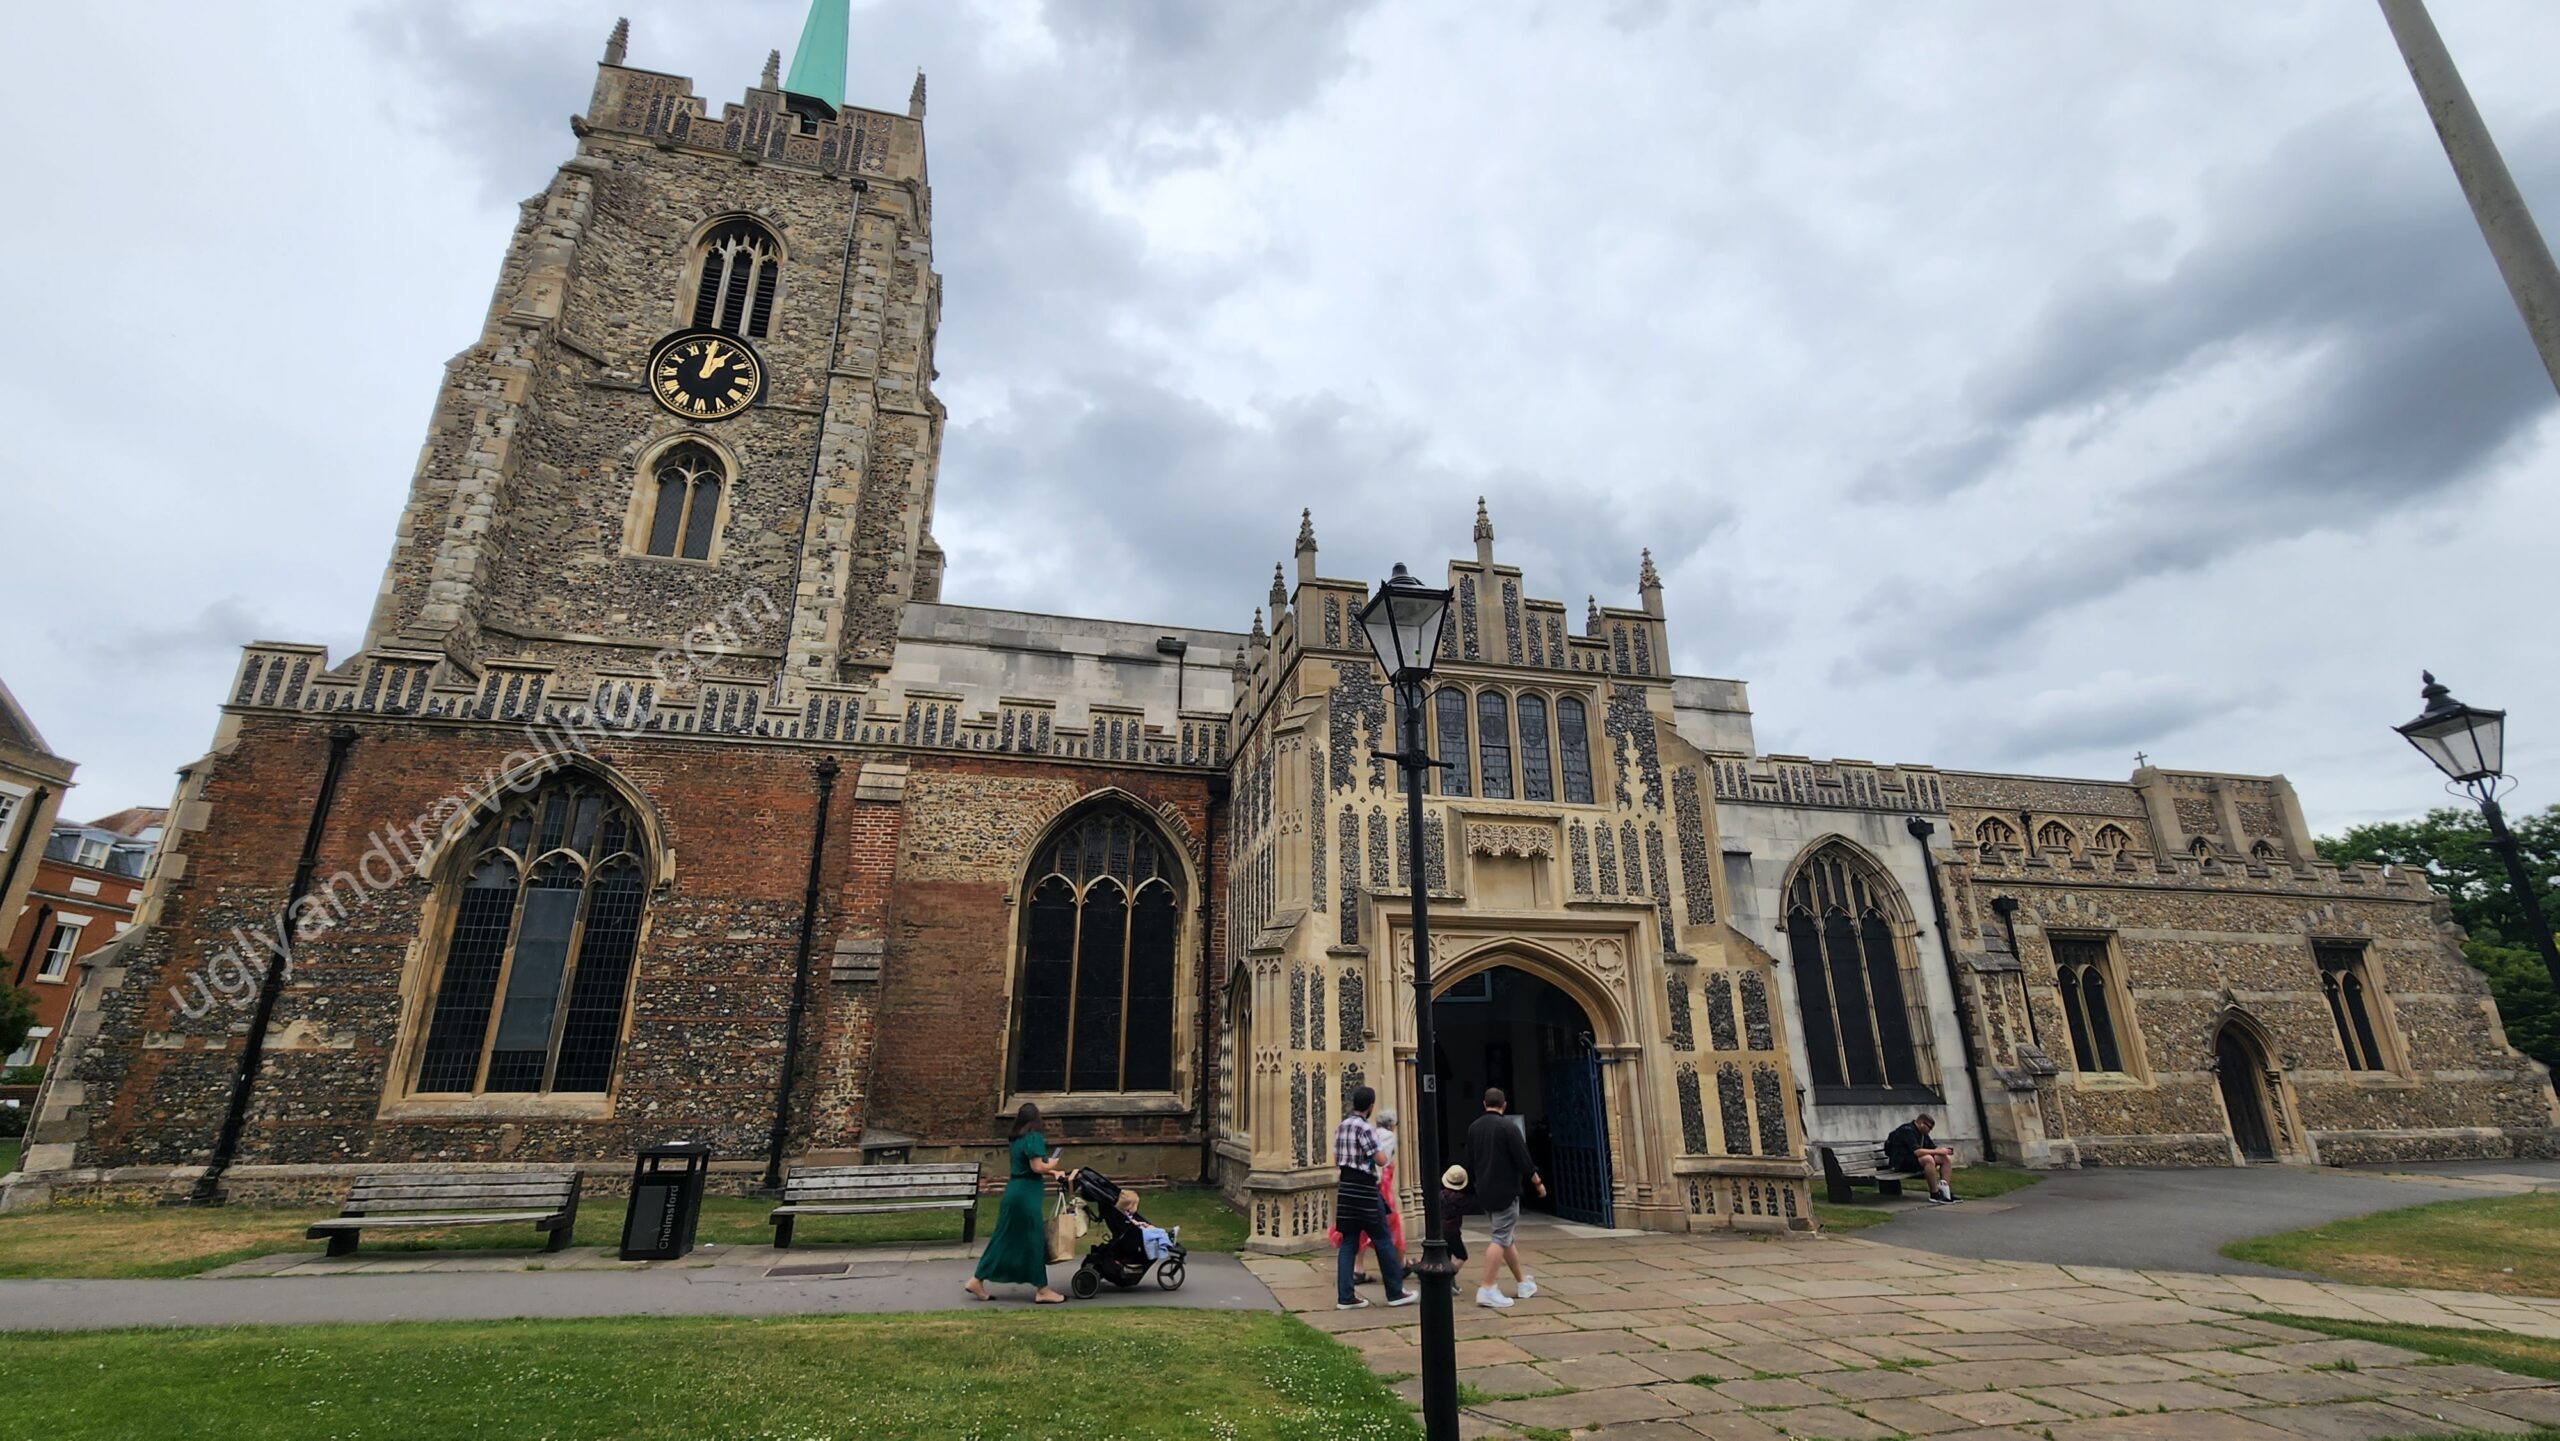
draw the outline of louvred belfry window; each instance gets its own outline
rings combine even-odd
[[[1090,811],[1044,845],[1025,880],[1022,969],[1014,1018],[1014,1089],[1018,1092],[1134,1092],[1171,1090],[1177,953],[1181,926],[1181,873],[1156,829],[1121,807]]]
[[[646,840],[629,807],[594,778],[573,773],[553,778],[480,824],[456,853],[461,871],[415,1084],[419,1093],[602,1092],[610,1087],[629,1003],[634,954],[646,901]]]
[[[692,323],[696,328],[719,329],[755,340],[767,337],[779,279],[780,247],[770,231],[753,220],[741,217],[722,222],[701,243]]]
[[[1869,862],[1845,846],[1835,843],[1823,846],[1802,864],[1788,890],[1787,933],[1809,1068],[1817,1089],[1935,1095],[1936,1075],[1918,983],[1896,925],[1906,917],[1899,890]]]

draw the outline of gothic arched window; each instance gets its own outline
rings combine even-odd
[[[710,449],[696,442],[682,442],[657,457],[647,483],[650,520],[643,548],[648,555],[706,560],[719,523],[721,497],[727,480],[727,468]]]
[[[1044,844],[1025,878],[1022,969],[1014,1025],[1014,1089],[1019,1092],[1133,1092],[1171,1090],[1177,953],[1181,926],[1181,872],[1157,830],[1122,807],[1092,809]]]
[[[1492,799],[1510,799],[1512,792],[1511,746],[1508,701],[1499,690],[1485,689],[1478,693],[1476,699],[1480,780],[1480,795]]]
[[[1837,841],[1824,845],[1802,863],[1788,889],[1787,933],[1809,1068],[1817,1089],[1934,1091],[1936,1077],[1918,979],[1909,955],[1907,908],[1892,881],[1861,855]]]
[[[457,851],[450,928],[436,978],[414,1089],[426,1093],[524,1092],[591,1093],[609,1090],[626,1015],[649,870],[646,838],[631,809],[593,776],[571,772],[554,776],[479,824]]]
[[[779,276],[781,249],[771,232],[753,219],[738,217],[720,223],[699,243],[692,325],[698,328],[715,328],[755,340],[767,337]]]
[[[1545,696],[1532,692],[1520,694],[1516,703],[1519,749],[1520,799],[1535,802],[1551,802],[1554,797]]]
[[[1983,849],[2014,848],[2019,845],[2018,832],[2005,821],[1997,817],[1987,817],[1977,825],[1975,838],[1978,846]]]
[[[1556,705],[1558,752],[1562,776],[1563,800],[1569,804],[1593,804],[1594,791],[1584,702],[1568,695],[1558,699]]]
[[[1469,749],[1468,702],[1465,692],[1455,687],[1446,687],[1437,692],[1434,698],[1436,750],[1435,758],[1446,765],[1438,771],[1440,794],[1463,797],[1472,793]]]
[[[2104,937],[2054,936],[2049,939],[2056,965],[2056,982],[2073,1048],[2077,1069],[2083,1072],[2114,1073],[2126,1071],[2109,985],[2109,945]]]
[[[2090,847],[2093,854],[2112,857],[2129,850],[2132,844],[2130,834],[2114,824],[2106,824],[2099,827],[2091,839]]]
[[[2068,826],[2058,821],[2048,821],[2036,829],[2037,845],[2040,850],[2068,855],[2076,850],[2076,836]]]

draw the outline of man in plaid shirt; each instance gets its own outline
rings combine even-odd
[[[1339,1177],[1335,1219],[1340,1236],[1337,1284],[1337,1310],[1366,1308],[1371,1303],[1355,1293],[1353,1277],[1364,1234],[1377,1255],[1390,1306],[1403,1306],[1419,1300],[1418,1293],[1404,1290],[1400,1257],[1391,1237],[1380,1187],[1381,1166],[1377,1133],[1368,1119],[1376,1100],[1374,1088],[1364,1085],[1353,1090],[1351,1109],[1334,1130],[1332,1150]]]

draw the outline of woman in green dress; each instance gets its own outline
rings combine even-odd
[[[1061,1169],[1050,1160],[1037,1106],[1026,1101],[1018,1110],[1012,1132],[1009,1179],[1001,1198],[996,1228],[965,1290],[979,1300],[991,1299],[987,1282],[1036,1286],[1035,1301],[1042,1304],[1062,1303],[1065,1298],[1047,1285],[1047,1242],[1041,1208],[1047,1180]]]

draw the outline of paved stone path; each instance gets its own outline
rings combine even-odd
[[[1932,1255],[1850,1238],[1674,1237],[1523,1225],[1523,1243],[1541,1292],[1504,1313],[1472,1306],[1473,1279],[1461,1278],[1457,1354],[1469,1437],[1565,1432],[1580,1436],[1768,1441],[1779,1436],[1857,1441],[1902,1436],[2075,1440],[2284,1441],[2408,1437],[2472,1430],[2517,1434],[2560,1422],[2560,1390],[2541,1381],[2237,1316],[2248,1311],[2459,1326],[2560,1337],[2560,1301],[2350,1286],[2290,1279],[2132,1271]],[[1330,1256],[1246,1258],[1284,1306],[1353,1347],[1418,1401],[1416,1310],[1334,1311]]]
[[[95,1329],[135,1326],[234,1325],[613,1316],[862,1314],[947,1309],[1027,1310],[1029,1287],[997,1287],[995,1302],[972,1302],[960,1289],[974,1268],[975,1247],[819,1247],[777,1253],[768,1248],[723,1247],[674,1262],[622,1263],[602,1248],[576,1248],[559,1254],[363,1253],[334,1262],[305,1252],[259,1258],[209,1277],[179,1280],[0,1280],[0,1331]],[[1113,1289],[1064,1309],[1150,1307],[1232,1310],[1277,1310],[1270,1292],[1232,1255],[1192,1253],[1184,1287],[1167,1293],[1150,1280],[1128,1293]],[[1074,1265],[1052,1267],[1052,1281],[1062,1292]]]

